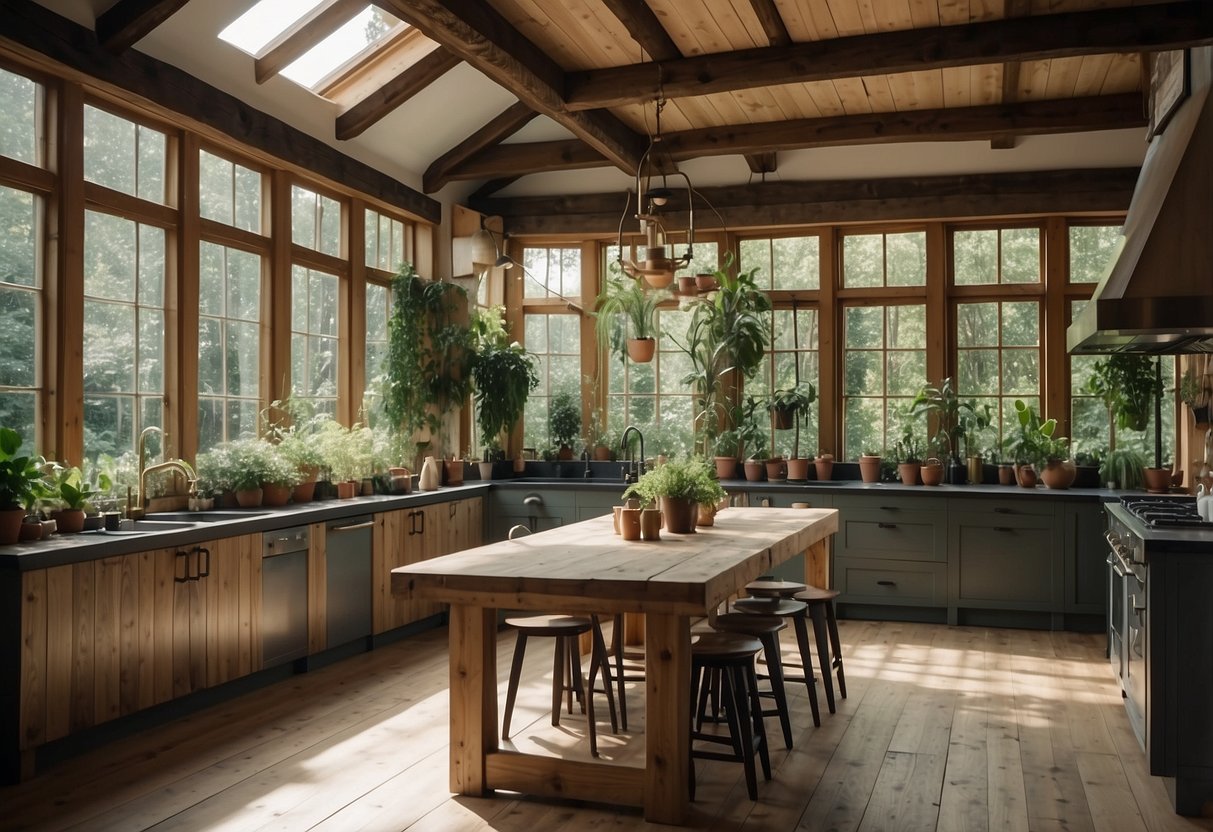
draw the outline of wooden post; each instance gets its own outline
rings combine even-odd
[[[486,773],[486,756],[497,749],[497,735],[496,610],[453,603],[450,609],[449,627],[450,699],[450,791],[461,794],[480,795],[489,788]]]
[[[646,616],[646,724],[646,768],[648,775],[644,797],[645,818],[649,821],[680,825],[685,819],[689,802],[690,708],[690,630],[689,617],[649,612]]]

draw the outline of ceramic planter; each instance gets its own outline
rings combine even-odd
[[[880,456],[864,454],[859,458],[859,465],[862,481],[865,483],[875,483],[879,481],[881,458]]]
[[[651,541],[659,541],[663,518],[661,510],[653,508],[646,508],[641,510],[640,519],[640,534],[642,540]]]
[[[235,499],[238,506],[242,508],[249,508],[261,506],[263,499],[263,488],[252,488],[239,490],[235,492]]]
[[[1016,484],[1016,476],[1015,467],[1008,463],[1003,463],[998,466],[998,480],[1000,485],[1010,486]]]
[[[493,477],[493,462],[477,462],[479,474],[481,480],[491,480]]]
[[[686,276],[681,276],[677,278],[678,289],[678,293],[685,296],[691,296],[697,294],[696,277],[688,275]]]
[[[696,289],[700,292],[706,292],[714,290],[718,288],[718,282],[716,277],[711,274],[702,273],[695,276]]]
[[[262,486],[262,505],[277,507],[286,505],[292,496],[292,488],[285,486],[281,486],[267,483]]]
[[[1048,489],[1068,489],[1074,480],[1077,473],[1073,462],[1068,461],[1049,461],[1040,473],[1040,479]]]
[[[806,481],[808,478],[809,460],[805,458],[791,458],[787,460],[787,479],[790,481]]]
[[[31,521],[24,521],[19,524],[19,528],[18,537],[16,542],[29,542],[41,539],[42,535],[42,524],[40,520],[35,519]]]
[[[303,503],[310,502],[314,498],[316,487],[316,482],[314,481],[300,483],[294,487],[292,496],[295,503]]]
[[[611,457],[611,451],[608,445],[601,444],[595,444],[593,451],[593,459],[596,461],[609,461]]]
[[[794,421],[796,410],[794,407],[775,407],[771,409],[775,429],[780,430],[787,430],[794,427]]]
[[[336,483],[338,499],[352,499],[357,494],[357,484],[353,481],[340,481]]]
[[[1028,488],[1035,488],[1038,480],[1037,473],[1033,466],[1028,464],[1017,466],[1015,470],[1017,482],[1021,487]]]
[[[52,512],[52,516],[55,520],[60,534],[78,533],[84,531],[85,511],[78,509],[62,509]]]
[[[656,340],[652,338],[629,338],[626,342],[627,353],[629,357],[633,362],[640,363],[650,363],[655,353]]]
[[[898,463],[899,476],[901,481],[904,485],[918,485],[921,467],[921,463],[915,462]]]
[[[766,469],[764,461],[760,460],[747,459],[743,465],[744,473],[746,481],[762,481]]]
[[[766,473],[768,481],[774,481],[786,479],[786,466],[782,457],[769,458],[766,462]]]
[[[834,465],[834,459],[832,455],[828,454],[824,454],[816,458],[815,463],[816,480],[827,481],[832,480],[832,473]]]
[[[920,474],[923,486],[937,486],[943,481],[944,467],[939,459],[931,458],[920,466]]]
[[[660,497],[661,509],[665,519],[665,527],[668,532],[675,534],[688,534],[694,532],[698,515],[698,504],[689,499]]]
[[[446,476],[446,484],[453,486],[462,485],[464,481],[464,467],[462,459],[444,461]]]
[[[17,542],[20,536],[21,528],[25,515],[25,510],[20,507],[6,509],[0,509],[0,545],[7,545]]]
[[[708,527],[714,525],[714,520],[717,510],[715,505],[699,503],[697,510],[697,526]]]
[[[716,470],[717,478],[721,480],[732,479],[736,476],[737,461],[734,457],[722,456],[716,456],[714,459]]]
[[[1158,468],[1148,467],[1144,469],[1145,481],[1147,489],[1151,493],[1168,493],[1170,486],[1170,470],[1166,468]]]
[[[641,523],[641,510],[638,508],[623,508],[620,513],[620,535],[625,540],[633,541],[640,539]]]

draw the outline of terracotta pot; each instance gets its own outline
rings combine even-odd
[[[791,458],[787,460],[787,479],[790,481],[807,481],[808,477],[809,460],[805,458]]]
[[[718,288],[718,283],[717,278],[712,274],[702,273],[695,276],[696,286],[699,292],[703,292],[712,291]]]
[[[1016,484],[1016,475],[1015,468],[1012,464],[1003,463],[998,466],[998,478],[999,484],[1007,486]]]
[[[944,465],[937,459],[932,458],[928,460],[920,466],[920,474],[923,486],[937,486],[942,482],[944,471]]]
[[[23,521],[19,525],[18,537],[16,542],[29,542],[41,539],[42,535],[42,525],[41,521],[35,520],[31,522],[25,522],[23,517]]]
[[[832,479],[832,472],[834,465],[833,455],[825,454],[816,458],[815,463],[816,479],[822,481],[828,481]]]
[[[562,444],[558,451],[557,458],[560,460],[572,460],[574,457],[573,449],[569,445]]]
[[[685,534],[694,533],[698,512],[698,504],[689,499],[662,497],[660,503],[666,530],[674,534]]]
[[[1056,489],[1068,489],[1074,480],[1076,475],[1076,469],[1074,463],[1068,460],[1062,461],[1051,460],[1039,473],[1039,479],[1047,488]]]
[[[633,362],[640,363],[646,363],[651,362],[655,352],[656,341],[652,338],[629,338],[626,342],[627,353],[629,357]]]
[[[737,461],[734,457],[722,456],[717,456],[714,458],[718,480],[735,479],[737,466]]]
[[[295,503],[303,503],[310,502],[314,497],[317,482],[313,481],[300,483],[294,487],[292,496]]]
[[[464,464],[462,459],[444,460],[446,476],[446,484],[453,486],[462,485],[464,481]]]
[[[898,468],[900,480],[905,485],[917,485],[919,482],[919,476],[921,468],[921,463],[912,462],[906,463],[899,463]]]
[[[640,519],[640,529],[641,539],[648,541],[659,541],[663,518],[660,510],[653,508],[646,508],[641,510]]]
[[[641,510],[637,508],[623,508],[620,514],[620,531],[621,537],[625,540],[633,541],[640,539],[641,523]]]
[[[1171,482],[1171,473],[1170,469],[1148,467],[1144,469],[1145,480],[1147,491],[1151,493],[1166,493],[1169,491]]]
[[[8,545],[17,542],[20,536],[21,528],[26,513],[22,507],[6,509],[0,509],[0,545]]]
[[[688,275],[686,276],[679,276],[677,279],[678,289],[678,293],[685,296],[689,296],[697,294],[696,277]]]
[[[609,461],[611,457],[611,449],[606,445],[600,444],[596,444],[593,451],[593,457],[595,461]]]
[[[984,480],[984,462],[982,456],[971,456],[967,458],[967,478],[969,483],[974,484],[982,484]]]
[[[337,481],[336,486],[338,499],[351,499],[356,496],[358,484],[353,481]]]
[[[1022,487],[1027,488],[1035,488],[1038,480],[1037,473],[1032,465],[1025,464],[1017,466],[1015,470],[1018,484]]]
[[[794,427],[795,408],[789,407],[777,407],[771,409],[774,427],[779,430],[787,430]]]
[[[782,457],[775,457],[767,460],[765,464],[767,477],[768,481],[774,481],[786,479],[786,466]]]
[[[859,463],[861,478],[864,483],[875,483],[879,481],[881,458],[880,456],[864,454],[860,456]]]
[[[746,481],[761,481],[764,477],[766,469],[764,461],[760,460],[746,459],[743,465],[744,473]]]
[[[82,532],[84,528],[85,514],[83,510],[60,509],[50,513],[57,523],[57,531],[61,534],[77,533]]]
[[[266,483],[262,487],[263,494],[262,496],[262,505],[277,507],[286,505],[291,498],[293,489],[291,487],[275,485]]]
[[[235,491],[235,499],[238,506],[242,508],[248,508],[262,506],[263,496],[263,488],[253,488]]]
[[[657,273],[646,273],[643,277],[648,286],[654,289],[667,289],[674,281],[674,277],[672,273],[668,272],[661,272]],[[645,262],[650,265],[657,265],[649,261]]]
[[[714,525],[714,520],[717,510],[716,505],[700,503],[697,508],[697,526],[709,527]]]

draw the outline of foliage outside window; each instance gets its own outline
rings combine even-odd
[[[761,372],[746,384],[746,392],[758,396],[768,397],[774,390],[791,390],[797,386],[797,364],[799,364],[799,383],[819,387],[819,314],[816,308],[775,309],[770,314],[772,341]],[[814,405],[798,416],[805,419],[801,427],[799,449],[802,456],[811,456],[819,449],[818,408]],[[793,451],[795,429],[773,431],[772,452],[789,456]],[[764,432],[770,432],[769,422],[763,422]],[[833,448],[819,448],[832,454]]]
[[[163,426],[165,321],[164,310],[166,235],[164,230],[121,217],[87,210],[85,215],[84,352],[84,446],[86,459],[94,459],[100,454],[118,456],[135,448],[136,437],[145,426]]]
[[[581,251],[579,247],[560,248],[552,247],[528,247],[524,249],[522,265],[525,271],[523,278],[524,298],[578,298],[581,294],[581,274],[582,270]]]
[[[978,440],[980,448],[991,449],[1018,423],[1013,401],[1019,398],[1039,412],[1040,390],[1040,304],[1034,301],[998,301],[958,303],[956,308],[957,392],[963,398],[975,397],[979,405],[988,403],[992,409],[993,423]]]
[[[311,401],[316,412],[335,416],[338,388],[338,276],[297,265],[292,269],[292,304],[291,369],[293,397]]]
[[[902,286],[924,286],[926,282],[926,234],[922,230],[912,232],[865,234],[848,234],[843,237],[843,272],[842,287],[847,288],[868,288]]]
[[[221,442],[257,436],[259,411],[261,343],[260,338],[262,258],[257,254],[204,241],[200,245],[198,372],[198,448],[208,450]]]
[[[24,76],[0,69],[0,112],[5,115],[0,121],[0,155],[32,165],[40,165],[38,142],[38,116],[42,87]]]
[[[334,199],[295,184],[292,188],[292,240],[295,244],[333,256],[341,256],[342,219],[341,204]]]
[[[580,345],[580,317],[574,314],[527,314],[524,319],[525,333],[524,344],[528,353],[534,357],[539,382],[527,401],[523,418],[523,446],[540,450],[552,447],[554,440],[549,434],[549,410],[553,399],[561,393],[572,395],[575,401],[580,401],[581,366]]]
[[[165,134],[161,132],[92,106],[84,105],[84,175],[86,180],[129,195],[161,204],[166,203],[167,140]]]
[[[0,186],[0,357],[0,426],[14,428],[30,446],[36,446],[42,388],[38,358],[42,315],[42,271],[38,248],[42,233],[41,226],[42,200],[28,192]]]
[[[365,262],[368,267],[394,273],[408,257],[405,248],[405,226],[403,222],[390,216],[370,209],[365,209]]]
[[[953,277],[955,285],[1020,284],[1040,283],[1041,277],[1041,232],[1038,227],[982,230],[956,230],[953,234]]]
[[[262,173],[201,149],[199,161],[199,195],[200,215],[204,218],[255,233],[261,233],[262,197]]]
[[[740,270],[749,271],[757,268],[756,279],[759,285],[768,290],[818,290],[820,286],[820,240],[817,235],[740,240]]]
[[[1101,279],[1117,249],[1121,238],[1121,225],[1071,225],[1069,229],[1069,283],[1096,283]]]
[[[646,363],[611,361],[608,368],[607,407],[606,427],[610,445],[616,446],[625,427],[635,424],[646,438],[646,452],[674,454],[691,452],[693,444],[693,391],[683,380],[691,368],[688,356],[678,347],[678,343],[685,343],[685,333],[690,320],[689,312],[671,308],[659,310],[657,346],[653,361]]]
[[[853,461],[866,451],[891,448],[904,420],[903,416],[914,397],[926,382],[926,337],[925,306],[919,304],[889,306],[849,306],[844,309],[843,402],[844,457]]]
[[[379,283],[368,281],[366,285],[365,298],[365,317],[366,327],[365,350],[364,406],[366,413],[366,422],[372,426],[377,425],[383,413],[382,396],[378,394],[372,382],[381,372],[388,347],[388,322],[391,312],[392,299],[389,287]]]

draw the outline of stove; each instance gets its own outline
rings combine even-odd
[[[1213,530],[1213,523],[1202,519],[1197,510],[1195,498],[1181,495],[1165,496],[1163,495],[1122,498],[1121,504],[1127,511],[1152,528],[1185,528]]]

